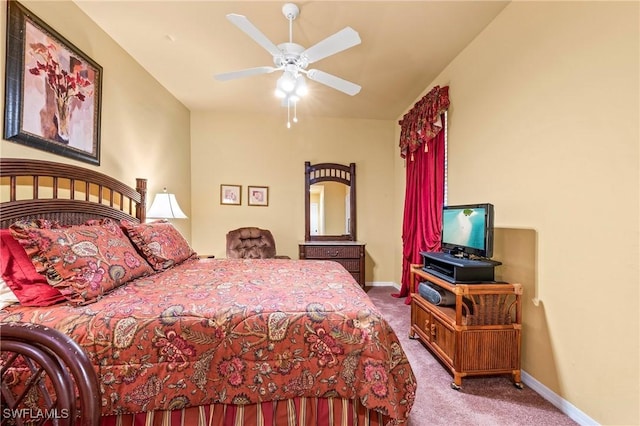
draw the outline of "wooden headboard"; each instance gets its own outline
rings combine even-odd
[[[89,219],[104,218],[111,218],[116,220],[127,219],[138,222],[144,222],[146,215],[146,199],[147,179],[137,178],[135,189],[111,177],[96,171],[73,165],[39,160],[7,158],[0,158],[0,228],[8,228],[15,220],[26,219],[45,218],[69,225],[80,224]]]

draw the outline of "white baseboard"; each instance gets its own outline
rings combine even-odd
[[[548,401],[573,420],[582,426],[596,426],[600,425],[572,404],[562,398],[524,371],[521,371],[521,378],[523,383],[536,392],[541,395],[544,399]]]
[[[400,285],[395,283],[396,282],[386,282],[376,281],[374,282],[366,282],[365,285],[367,287],[393,287],[397,289],[398,290],[400,290],[401,286]]]

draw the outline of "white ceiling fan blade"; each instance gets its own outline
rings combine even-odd
[[[309,64],[310,64],[342,51],[361,43],[361,40],[358,33],[352,27],[347,27],[328,37],[305,50],[301,56],[306,57]]]
[[[272,42],[256,27],[243,15],[235,14],[234,13],[226,15],[228,20],[234,24],[265,49],[273,56],[278,56],[282,53],[273,42]]]
[[[328,73],[316,69],[312,69],[307,72],[308,78],[323,84],[347,94],[353,96],[359,93],[361,89],[361,86],[338,77]]]
[[[216,80],[225,81],[240,78],[256,75],[263,74],[267,74],[275,71],[279,69],[279,68],[267,66],[258,67],[245,69],[237,71],[230,72],[213,75]]]

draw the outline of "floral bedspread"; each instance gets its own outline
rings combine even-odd
[[[340,264],[329,261],[267,259],[263,260],[205,259],[187,261],[164,272],[132,281],[118,288],[93,304],[77,307],[58,305],[40,308],[13,306],[0,311],[0,321],[23,321],[43,324],[71,335],[89,354],[98,372],[102,395],[102,414],[131,413],[161,409],[168,410],[211,403],[244,404],[306,396],[359,398],[363,405],[401,421],[407,418],[415,397],[416,380],[396,335],[365,293]]]

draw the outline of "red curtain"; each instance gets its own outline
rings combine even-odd
[[[394,297],[407,297],[404,303],[409,304],[411,299],[410,265],[422,263],[420,251],[439,251],[442,219],[442,208],[444,200],[444,132],[440,131],[446,126],[444,112],[449,107],[448,87],[440,88],[435,86],[400,122],[402,128],[400,145],[402,157],[407,158],[406,171],[406,185],[402,236],[403,244],[402,287],[399,294],[393,294]],[[409,159],[405,156],[410,152]]]

